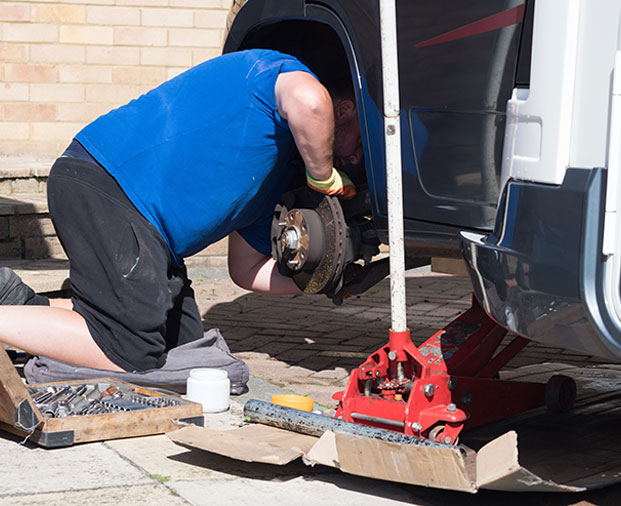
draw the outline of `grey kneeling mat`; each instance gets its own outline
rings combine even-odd
[[[36,356],[30,359],[24,366],[24,374],[29,384],[108,377],[147,387],[161,387],[181,393],[185,392],[187,379],[191,370],[197,368],[218,368],[227,370],[231,386],[231,394],[241,394],[244,390],[249,378],[249,368],[243,361],[233,356],[219,329],[212,329],[205,332],[203,337],[193,342],[182,345],[169,351],[164,366],[142,372],[116,372],[99,369],[73,366],[44,356]]]

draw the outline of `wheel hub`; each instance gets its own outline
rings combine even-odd
[[[286,268],[305,293],[318,293],[338,282],[346,264],[347,228],[344,215],[337,198],[322,195],[314,208],[297,208],[289,209],[285,203],[276,207],[272,231],[273,254],[281,268]]]

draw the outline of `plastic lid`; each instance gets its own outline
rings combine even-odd
[[[313,410],[314,403],[311,398],[299,395],[289,394],[281,394],[272,396],[271,400],[272,404],[274,404],[286,407],[300,410],[309,412]]]
[[[227,379],[228,375],[227,371],[222,369],[217,369],[201,368],[199,369],[192,369],[190,372],[190,377],[194,379],[203,381],[208,380],[218,380]]]

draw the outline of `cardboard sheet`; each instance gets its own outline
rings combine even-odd
[[[306,455],[304,459],[308,464],[319,464],[331,467],[340,468],[339,459],[336,443],[336,436],[333,432],[327,431],[318,439]]]
[[[621,421],[621,395],[616,393],[621,385],[621,368],[616,366],[583,369],[549,364],[512,371],[511,376],[525,380],[545,381],[551,374],[560,372],[575,378],[579,394],[575,408],[569,413],[552,413],[542,408],[500,422],[464,432],[460,440],[467,448],[435,448],[403,445],[345,434],[326,433],[320,438],[298,434],[267,426],[252,425],[227,431],[215,431],[197,427],[188,427],[169,434],[172,441],[189,448],[196,448],[241,460],[283,465],[301,456],[306,462],[339,468],[346,473],[410,484],[470,492],[476,492],[479,488],[505,491],[576,492],[621,482],[621,435],[617,429]]]
[[[186,447],[200,449],[246,462],[256,462],[280,465],[284,465],[305,455],[317,441],[316,437],[299,434],[272,427],[261,425],[248,425],[237,429],[220,431],[194,426],[189,426],[168,434],[169,438],[176,443]]]
[[[467,470],[467,460],[458,447],[450,448],[434,448],[393,443],[362,437],[336,433],[336,447],[341,470],[346,473],[397,482],[439,488],[473,492],[478,490],[473,476]]]
[[[477,483],[479,488],[507,491],[527,491],[548,492],[552,491],[573,492],[581,491],[585,488],[562,485],[542,478],[520,465],[518,458],[518,449],[517,432],[509,431],[481,448],[477,455]]]

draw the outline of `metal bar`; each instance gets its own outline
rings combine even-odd
[[[492,378],[514,357],[531,341],[519,335],[504,348],[483,368],[474,376],[481,378]]]
[[[403,215],[403,199],[402,176],[399,91],[395,0],[379,0],[384,110],[387,186],[387,200],[390,264],[391,302],[391,329],[397,332],[407,332],[405,274],[405,257]]]
[[[455,448],[454,446],[441,443],[392,431],[349,422],[325,416],[284,407],[257,400],[251,399],[244,405],[244,415],[254,422],[272,426],[292,431],[319,437],[326,431],[356,435],[391,442],[437,448]]]
[[[404,428],[406,423],[398,421],[364,414],[352,412],[350,415],[352,418],[357,419],[363,420],[376,423],[379,423],[396,427]]]

